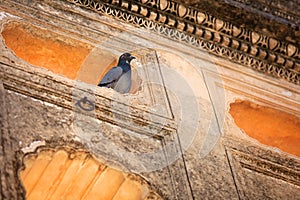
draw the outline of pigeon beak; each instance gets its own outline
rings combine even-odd
[[[130,60],[136,59],[137,58],[131,55],[130,58]]]

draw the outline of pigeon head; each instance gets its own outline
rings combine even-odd
[[[118,65],[126,63],[129,64],[131,61],[132,60],[136,58],[129,53],[125,53],[120,56]]]

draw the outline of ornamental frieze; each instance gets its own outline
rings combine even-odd
[[[101,2],[93,0],[67,0],[70,2],[105,15],[109,15],[128,23],[154,31],[163,36],[207,50],[211,53],[221,57],[246,66],[258,71],[271,75],[274,77],[281,78],[296,84],[300,84],[300,51],[297,45],[268,36],[262,33],[249,30],[243,27],[239,27],[234,25],[230,22],[219,19],[207,13],[191,7],[186,6],[177,2],[163,0],[159,1],[150,0],[146,1],[103,1]]]

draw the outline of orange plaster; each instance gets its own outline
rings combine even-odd
[[[142,199],[144,199],[143,195],[141,188],[141,185],[129,180],[126,180],[121,186],[116,194],[113,199],[114,200],[121,200],[119,199],[125,200]],[[141,198],[142,196],[143,198]]]
[[[131,179],[129,175],[120,171],[101,164],[91,156],[84,152],[79,152],[69,153],[63,150],[59,150],[55,152],[51,150],[46,150],[38,153],[38,156],[29,154],[24,159],[25,168],[20,172],[20,176],[26,190],[26,198],[30,200],[51,199],[79,199],[90,200],[99,199],[110,200],[114,199],[121,200],[139,200],[146,199],[150,191],[147,184]]]
[[[106,169],[97,180],[94,185],[89,192],[84,198],[87,199],[94,199],[92,198],[96,197],[99,199],[112,199],[116,194],[119,189],[119,188],[124,181],[125,179],[124,175],[118,171],[111,168],[106,168]]]
[[[246,134],[264,144],[271,146],[276,147],[286,152],[300,157],[300,118],[275,109],[255,104],[245,101],[239,101],[230,104],[230,113],[234,119],[235,123],[242,129],[244,130]]]
[[[55,183],[56,179],[59,175],[61,173],[60,170],[56,170],[57,168],[60,169],[63,167],[68,158],[68,154],[66,152],[62,151],[58,151],[53,158],[46,167],[46,168],[40,176],[37,183],[34,186],[34,190],[33,190],[29,193],[28,194],[28,199],[42,199],[51,191],[52,187],[45,189],[45,185],[48,185],[53,186]]]
[[[7,47],[11,49],[18,57],[33,65],[45,68],[57,74],[63,75],[71,79],[76,79],[91,84],[97,85],[107,71],[117,64],[117,60],[113,54],[100,49],[95,49],[90,45],[65,36],[59,35],[53,32],[29,24],[17,22],[9,22],[11,23],[5,24],[1,33]],[[136,71],[137,70],[133,70],[132,78],[133,77],[130,93],[135,93],[140,90],[141,80]]]
[[[23,24],[15,22],[11,22],[13,23],[6,24],[2,32],[2,36],[4,39],[7,46],[19,57],[31,64],[42,67],[46,68],[55,73],[63,75],[71,79],[75,79],[78,71],[81,65],[86,57],[89,53],[91,48],[88,45],[74,39],[64,37],[50,31],[39,28],[29,24]]]

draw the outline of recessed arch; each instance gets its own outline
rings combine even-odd
[[[273,108],[256,104],[249,101],[244,101],[238,100],[230,104],[230,110],[229,112],[233,118],[237,126],[243,130],[249,136],[257,140],[261,143],[270,146],[278,148],[286,152],[300,157],[300,119],[297,117]]]
[[[69,37],[66,37],[53,32],[50,30],[35,26],[29,23],[18,21],[9,21],[3,25],[1,34],[7,47],[13,51],[16,56],[33,65],[45,68],[57,74],[63,75],[71,79],[75,79],[79,68],[84,59],[89,53],[92,47],[91,45],[82,42]]]
[[[81,199],[92,200],[96,199],[113,200],[123,199],[134,200],[147,199],[151,197],[156,197],[153,199],[163,199],[151,189],[147,182],[140,177],[134,174],[129,174],[105,165],[96,160],[91,154],[86,151],[62,148],[58,149],[46,148],[42,147],[35,152],[26,154],[23,159],[24,169],[20,171],[20,177],[24,185],[26,192],[26,197],[28,200],[41,199]]]
[[[87,83],[97,85],[106,72],[112,67],[117,65],[117,59],[119,55],[114,55],[112,52],[106,51],[100,48],[97,48],[92,45],[70,37],[64,36],[47,29],[42,28],[26,22],[20,21],[9,21],[3,25],[1,34],[7,47],[18,57],[30,64],[47,69],[56,74],[62,75],[71,79],[80,80]],[[140,90],[141,80],[136,70],[133,68],[132,81],[133,81],[130,93],[135,93]]]

